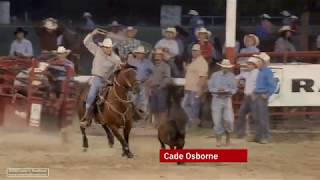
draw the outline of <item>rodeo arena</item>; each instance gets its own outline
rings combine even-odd
[[[249,5],[241,4],[243,0],[231,0],[219,1],[223,12],[219,16],[203,15],[201,9],[205,9],[206,3],[190,1],[186,7],[179,1],[149,3],[151,9],[158,9],[158,24],[149,26],[145,23],[133,23],[120,18],[143,9],[124,9],[125,0],[119,5],[112,0],[108,9],[112,16],[99,19],[93,10],[95,1],[75,11],[76,3],[71,10],[61,7],[61,12],[50,14],[50,8],[54,1],[29,1],[0,1],[0,179],[105,179],[192,179],[197,180],[232,179],[313,180],[320,180],[320,81],[320,14],[313,8],[320,10],[320,2],[312,0],[300,1],[300,8],[289,4],[281,9],[273,6],[249,17],[240,15],[245,6],[249,12],[258,2]],[[79,17],[81,23],[77,23],[62,12],[76,13],[73,17]],[[113,8],[122,9],[125,15],[120,17]],[[42,11],[42,15],[34,20],[34,13]],[[23,13],[16,16],[17,9]]]

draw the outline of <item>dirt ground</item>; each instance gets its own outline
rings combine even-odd
[[[294,179],[301,180],[315,180],[320,179],[320,133],[315,131],[309,131],[308,133],[298,132],[287,132],[277,131],[273,133],[273,143],[265,145],[253,143],[249,143],[244,140],[234,139],[230,148],[247,148],[249,155],[248,163],[241,164],[233,163],[188,163],[182,166],[178,166],[174,163],[159,163],[159,150],[160,146],[156,137],[156,131],[152,128],[134,128],[131,138],[131,149],[136,156],[132,159],[128,159],[121,157],[121,148],[118,141],[112,149],[108,146],[106,137],[102,136],[89,136],[89,152],[82,152],[81,143],[81,137],[77,127],[73,127],[70,144],[62,144],[61,139],[58,133],[43,133],[31,131],[16,131],[0,129],[0,179],[6,179],[6,168],[13,167],[19,167],[50,168],[50,177],[45,179],[139,179],[159,179],[163,180],[168,179],[193,179],[197,180],[202,179],[240,179],[244,180],[255,179],[290,180]],[[211,129],[196,129],[188,132],[186,140],[186,148],[215,148],[215,141]]]

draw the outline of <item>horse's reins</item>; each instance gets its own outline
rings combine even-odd
[[[120,115],[123,120],[125,126],[126,122],[126,114],[128,113],[129,109],[128,105],[124,105],[126,106],[126,110],[123,113],[118,111],[111,103],[106,100],[105,99],[104,104],[106,104],[109,109]],[[115,96],[118,101],[123,103],[126,104],[132,103],[132,101],[131,100],[123,99],[119,96],[114,86],[113,85],[112,90]],[[126,83],[126,86],[127,84],[129,88],[132,88],[133,86],[128,79],[124,77],[125,78],[123,78]],[[118,81],[116,77],[114,77],[114,84],[115,84],[120,87],[122,87],[122,86]],[[124,71],[127,72],[133,69],[128,69]],[[100,108],[98,108],[99,112],[100,115],[101,113],[101,112]],[[102,114],[101,116],[103,117]]]

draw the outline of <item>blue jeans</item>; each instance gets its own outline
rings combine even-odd
[[[97,76],[93,76],[93,79],[92,79],[90,88],[87,96],[86,103],[86,110],[88,110],[91,106],[95,100],[96,97],[100,89],[102,88],[103,84],[103,80],[102,78]]]
[[[199,118],[200,106],[200,97],[196,97],[196,92],[187,90],[186,89],[184,97],[182,101],[181,105],[187,115],[189,122],[192,122],[194,120],[201,119]]]
[[[213,97],[212,100],[211,108],[212,112],[212,116],[214,125],[214,131],[217,135],[221,135],[227,132],[231,133],[233,129],[234,117],[232,103],[232,101],[230,97],[229,98],[225,98]]]

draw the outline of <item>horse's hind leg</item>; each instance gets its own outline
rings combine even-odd
[[[114,137],[111,131],[106,125],[102,125],[102,126],[105,131],[107,135],[109,146],[112,148],[114,144]]]
[[[80,127],[82,135],[83,145],[83,151],[86,152],[88,147],[88,140],[86,135],[85,128],[81,127]]]
[[[117,127],[115,127],[114,125],[110,127],[115,137],[118,139],[122,146],[123,150],[123,154],[121,155],[126,156],[129,158],[132,158],[133,156],[133,155],[130,151],[128,145],[126,141],[121,135],[118,131]]]

